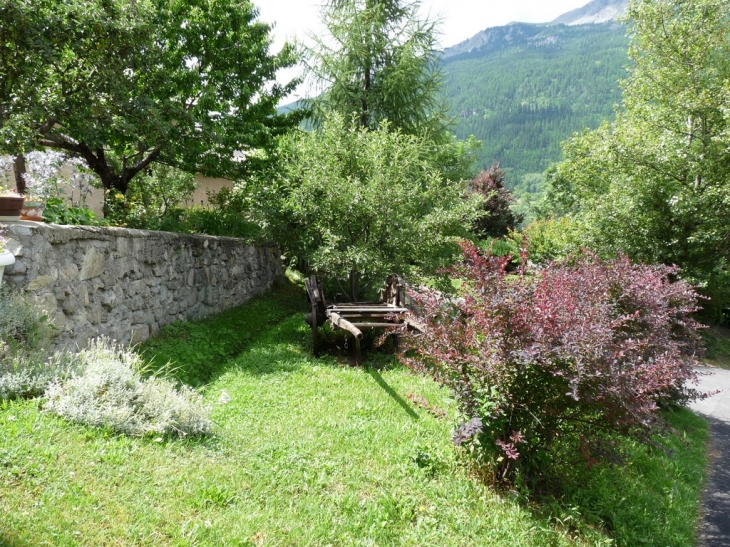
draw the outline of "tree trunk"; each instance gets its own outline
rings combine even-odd
[[[17,192],[22,195],[26,193],[26,184],[25,182],[26,166],[25,156],[23,154],[19,154],[14,158],[13,168],[16,187]]]
[[[359,294],[359,287],[360,273],[354,270],[352,270],[349,275],[350,293],[352,303],[353,302],[357,302]]]

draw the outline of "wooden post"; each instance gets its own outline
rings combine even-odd
[[[311,326],[313,346],[313,354],[316,358],[318,356],[319,344],[318,327],[318,323],[317,316],[318,306],[317,302],[312,302],[311,322]]]

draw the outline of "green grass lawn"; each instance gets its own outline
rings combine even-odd
[[[693,545],[694,525],[704,466],[705,422],[683,410],[668,416],[677,433],[661,441],[673,451],[626,444],[630,458],[624,468],[599,465],[586,472],[582,485],[570,487],[565,498],[537,504],[515,494],[495,492],[470,476],[451,442],[455,407],[447,392],[381,357],[375,362],[390,365],[369,371],[341,364],[334,357],[311,358],[310,333],[300,314],[290,315],[305,296],[286,287],[219,318],[196,325],[173,325],[143,347],[156,368],[177,354],[177,374],[203,388],[217,428],[212,438],[179,440],[129,438],[68,423],[39,411],[39,400],[1,403],[0,412],[0,546],[220,546],[537,546],[654,545],[664,547]],[[427,399],[431,412],[411,403],[410,394]],[[444,410],[450,418],[440,418],[434,409]]]

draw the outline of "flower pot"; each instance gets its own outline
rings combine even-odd
[[[25,201],[21,209],[20,220],[43,221],[43,212],[45,208],[45,202],[41,201],[31,200],[33,201]]]
[[[16,221],[20,219],[21,210],[25,199],[21,196],[16,197],[14,196],[0,196],[0,221]]]
[[[0,286],[2,283],[2,278],[4,271],[5,266],[15,264],[15,256],[9,251],[4,251],[0,253]]]

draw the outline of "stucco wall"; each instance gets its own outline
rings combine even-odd
[[[195,320],[243,303],[253,296],[268,291],[283,272],[279,254],[275,248],[259,248],[247,245],[236,239],[112,228],[61,226],[22,221],[0,224],[8,241],[5,247],[16,255],[16,264],[6,267],[3,282],[12,288],[27,290],[46,311],[58,330],[56,346],[83,347],[89,339],[104,334],[123,343],[143,341],[163,325],[179,320]]]

